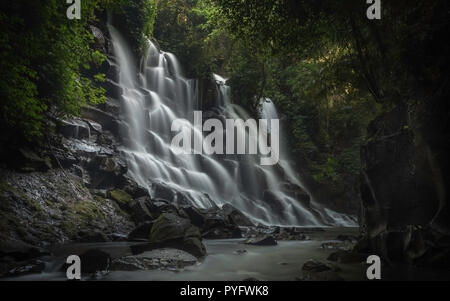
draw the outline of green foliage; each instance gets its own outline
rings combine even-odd
[[[44,130],[46,117],[60,117],[66,115],[76,115],[81,107],[87,102],[98,103],[105,101],[104,90],[96,85],[93,81],[82,76],[83,70],[102,63],[104,57],[100,52],[92,50],[93,37],[87,28],[88,23],[95,20],[94,10],[101,8],[102,0],[82,1],[82,20],[69,20],[66,16],[67,5],[64,1],[50,0],[30,1],[18,0],[7,4],[3,3],[0,10],[0,22],[3,29],[0,35],[1,44],[0,49],[1,60],[0,65],[2,72],[0,78],[0,96],[1,100],[0,111],[2,115],[1,128],[7,130],[12,135],[21,136],[29,140],[41,136]]]
[[[230,46],[226,45],[228,37],[214,24],[212,17],[214,14],[214,7],[210,6],[205,0],[192,0],[188,1],[180,0],[160,0],[158,3],[158,10],[154,32],[154,36],[158,41],[162,49],[173,53],[177,56],[185,70],[187,76],[193,78],[198,78],[203,79],[211,77],[211,72],[221,70],[224,57],[224,53],[223,49]]]
[[[368,123],[383,110],[389,110],[399,104],[421,102],[431,107],[446,109],[441,103],[430,105],[429,96],[423,97],[418,95],[434,95],[446,92],[441,82],[446,82],[449,61],[447,55],[450,45],[442,41],[442,36],[448,35],[449,1],[416,1],[413,6],[406,0],[383,2],[383,16],[381,21],[369,21],[366,16],[367,3],[356,0],[336,1],[266,0],[252,1],[230,0],[212,0],[216,12],[232,38],[242,41],[250,48],[256,48],[253,58],[267,68],[258,76],[246,68],[238,65],[233,76],[237,81],[251,83],[253,79],[262,84],[265,96],[270,97],[286,117],[290,135],[288,141],[297,158],[316,175],[316,179],[336,181],[343,177],[357,177],[359,170],[359,147],[364,140]],[[235,89],[246,89],[235,84]]]
[[[135,52],[137,53],[145,47],[145,37],[149,38],[153,35],[154,25],[156,19],[158,0],[133,0],[129,1],[121,0],[118,10],[124,17],[126,29],[126,34],[129,38],[131,43],[135,48]]]

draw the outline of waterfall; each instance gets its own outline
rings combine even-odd
[[[141,70],[137,70],[137,66],[125,41],[114,27],[109,25],[116,62],[119,67],[119,85],[123,91],[121,100],[123,125],[121,129],[123,145],[120,149],[128,164],[130,176],[140,185],[147,188],[153,199],[165,199],[178,204],[189,204],[199,208],[219,207],[228,203],[241,211],[254,221],[265,225],[308,226],[340,225],[344,226],[355,225],[353,218],[323,208],[314,201],[305,196],[308,192],[291,167],[285,148],[281,151],[279,163],[273,166],[260,166],[258,155],[231,155],[177,154],[170,143],[174,135],[171,129],[172,120],[183,118],[189,120],[185,125],[196,135],[204,135],[193,123],[194,110],[197,109],[197,81],[183,77],[181,66],[174,55],[160,50],[150,40],[147,54],[141,64]],[[230,101],[230,89],[226,84],[226,80],[218,75],[213,75],[217,85],[216,107],[211,114],[224,118],[241,119],[246,120],[250,117],[244,109]],[[269,99],[263,99],[261,105],[261,117],[268,119],[278,118],[275,106]]]

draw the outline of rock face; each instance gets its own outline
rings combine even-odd
[[[132,271],[139,270],[164,269],[175,270],[183,268],[186,266],[192,265],[197,262],[197,258],[186,252],[178,249],[168,248],[162,248],[145,252],[138,255],[122,257],[122,258],[113,259],[110,269],[111,270]]]
[[[161,215],[155,222],[151,230],[150,237],[150,242],[156,244],[170,246],[172,246],[186,251],[197,257],[201,257],[206,255],[206,250],[201,240],[201,234],[197,227],[192,225],[189,220],[181,218],[171,213],[166,213]]]
[[[450,208],[448,202],[449,172],[449,145],[441,144],[445,139],[445,131],[439,128],[439,120],[435,120],[425,115],[421,116],[413,113],[421,109],[399,105],[396,109],[379,117],[371,123],[368,130],[369,141],[361,150],[362,167],[361,192],[362,202],[361,221],[366,239],[366,249],[382,256],[387,260],[403,261],[448,266],[448,262],[442,261],[449,247],[443,243],[450,236]]]

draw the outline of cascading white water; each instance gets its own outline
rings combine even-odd
[[[179,204],[188,203],[201,208],[207,208],[229,203],[257,222],[268,225],[306,226],[340,225],[344,226],[355,225],[352,218],[324,209],[313,201],[307,204],[302,203],[296,198],[294,190],[299,189],[307,191],[286,159],[287,155],[282,150],[278,166],[260,166],[258,156],[221,156],[198,154],[177,154],[170,144],[174,134],[171,130],[172,121],[181,118],[192,121],[197,102],[195,80],[185,78],[182,74],[180,65],[174,55],[160,50],[150,41],[147,54],[142,63],[141,72],[135,69],[135,64],[127,45],[113,25],[109,27],[119,71],[119,84],[122,89],[123,122],[128,125],[121,130],[125,142],[121,150],[127,161],[130,174],[137,183],[147,188],[153,198],[162,198]],[[248,120],[249,116],[243,108],[230,102],[228,85],[222,77],[214,75],[217,85],[217,102],[216,114],[226,118],[241,119]],[[276,108],[270,100],[264,99],[261,112],[262,118],[278,118]],[[187,122],[186,126],[196,135],[204,134],[194,126],[193,122]]]

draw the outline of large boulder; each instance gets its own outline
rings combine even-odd
[[[122,190],[118,189],[115,189],[115,190],[108,192],[108,196],[112,199],[118,204],[121,209],[129,212],[131,210],[132,202],[132,197],[127,193]]]
[[[304,263],[302,267],[302,276],[301,280],[316,281],[342,281],[343,279],[338,273],[341,269],[329,263],[315,260],[311,259]]]
[[[150,241],[151,243],[175,247],[186,251],[197,257],[201,257],[206,255],[206,250],[201,240],[201,234],[197,227],[193,226],[188,220],[171,213],[165,213],[160,215],[153,225],[150,235]]]
[[[277,245],[277,242],[273,236],[269,235],[263,235],[265,236],[260,236],[255,238],[251,238],[247,239],[244,243],[246,244],[260,246],[272,246]]]
[[[111,258],[109,254],[103,251],[96,249],[91,249],[80,255],[81,267],[81,273],[94,273],[98,271],[107,271],[111,262]]]
[[[186,266],[192,265],[197,262],[197,258],[190,254],[182,250],[170,248],[163,248],[159,249],[151,250],[138,255],[133,255],[115,259],[112,259],[111,270],[132,271],[139,270],[164,269],[169,269],[171,270],[183,268]]]
[[[203,211],[205,219],[202,228],[202,234],[204,238],[213,239],[241,238],[242,234],[241,229],[235,224],[230,222],[229,218],[223,211],[219,209],[211,208]]]
[[[231,223],[238,226],[254,226],[254,225],[250,219],[240,211],[231,205],[229,204],[225,204],[221,207],[224,212],[224,213],[228,218],[230,222]]]
[[[131,208],[131,216],[134,222],[137,224],[154,220],[156,217],[151,213],[149,208],[148,205],[150,203],[150,199],[147,197],[142,197],[137,199],[132,203]]]
[[[115,156],[101,155],[96,155],[88,161],[86,168],[90,175],[92,183],[91,184],[91,188],[102,188],[117,187],[121,187],[126,181],[124,176],[127,171],[127,166],[125,162],[121,159]]]
[[[138,225],[128,236],[129,241],[130,240],[149,240],[150,233],[154,223],[154,221],[148,221]]]

